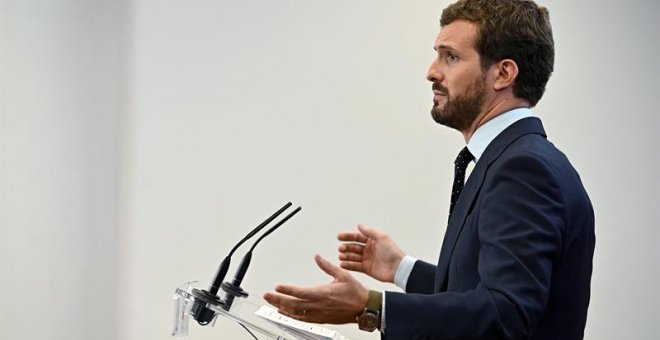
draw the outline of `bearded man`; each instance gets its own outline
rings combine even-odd
[[[432,83],[433,97],[432,117],[438,123],[460,131],[467,145],[456,159],[449,220],[438,262],[434,265],[409,256],[399,249],[388,235],[374,228],[359,224],[357,231],[339,233],[339,267],[316,255],[315,259],[319,267],[334,278],[333,283],[312,287],[281,285],[263,297],[282,313],[300,320],[318,323],[358,323],[360,329],[371,331],[378,329],[384,339],[582,339],[587,315],[595,240],[593,208],[578,175],[565,156],[547,139],[541,121],[530,112],[542,97],[554,64],[554,46],[548,11],[529,0],[460,0],[444,10],[440,19],[441,28],[434,45],[436,54],[426,77]],[[361,272],[381,281],[397,283],[406,293],[370,291],[356,280],[349,271]],[[474,167],[465,183],[466,166],[473,163]]]

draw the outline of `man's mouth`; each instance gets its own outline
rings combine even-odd
[[[444,93],[441,91],[437,90],[433,90],[433,100],[435,104],[441,100],[446,97],[446,93]]]
[[[447,89],[443,86],[438,83],[434,83],[432,86],[432,90],[434,95],[434,99],[435,101],[439,100],[443,97],[447,97]]]

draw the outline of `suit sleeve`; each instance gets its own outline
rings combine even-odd
[[[474,289],[462,292],[446,292],[429,295],[386,292],[386,324],[385,339],[515,339],[528,338],[541,316],[549,296],[552,266],[560,251],[564,220],[564,209],[562,193],[550,168],[538,157],[525,155],[501,159],[492,164],[486,175],[481,192],[481,203],[473,212],[478,233],[478,272],[480,281]]]
[[[437,267],[421,260],[417,260],[413,268],[406,284],[405,291],[409,293],[432,294],[434,289],[435,276]]]

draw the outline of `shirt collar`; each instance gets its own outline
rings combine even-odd
[[[517,108],[501,114],[490,120],[476,130],[468,142],[467,147],[470,152],[475,158],[475,164],[479,160],[487,147],[501,132],[514,123],[521,119],[534,116],[529,108]]]

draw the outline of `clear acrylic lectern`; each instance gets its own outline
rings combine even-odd
[[[237,323],[246,329],[246,339],[291,340],[345,340],[347,339],[337,332],[314,325],[290,319],[277,313],[275,310],[263,305],[263,301],[250,298],[237,298],[228,311],[213,303],[207,303],[206,307],[216,313],[209,325],[213,326],[217,318],[225,318]],[[194,294],[196,282],[190,282],[177,288],[174,294],[174,326],[172,336],[187,336],[189,330],[191,311],[195,302],[199,302],[199,297]]]

